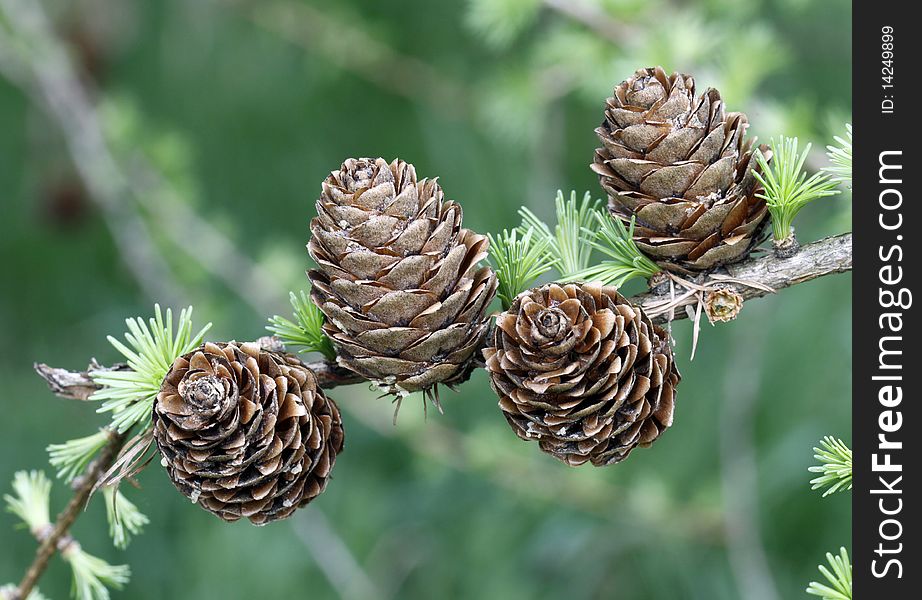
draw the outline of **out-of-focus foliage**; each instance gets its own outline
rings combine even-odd
[[[846,126],[846,139],[837,135],[833,138],[837,145],[827,145],[827,154],[832,164],[825,169],[830,173],[839,181],[846,182],[850,187],[852,176],[852,126],[849,122]]]
[[[126,565],[113,565],[100,558],[87,553],[79,543],[69,538],[60,539],[57,548],[62,559],[70,565],[72,572],[72,595],[77,600],[109,600],[109,588],[120,589],[127,582],[130,575],[130,568]],[[7,506],[7,511],[17,516],[28,530],[34,534],[40,533],[52,527],[50,508],[50,499],[52,484],[42,471],[17,471],[13,478],[13,495],[6,494],[3,498]],[[41,600],[44,596],[32,589],[29,595],[29,600]],[[0,594],[2,598],[11,597],[6,594]]]
[[[630,0],[406,0],[402,2],[291,0],[44,1],[93,87],[111,149],[137,188],[123,201],[148,224],[155,253],[165,261],[183,305],[194,304],[199,319],[216,323],[208,339],[255,339],[263,334],[267,315],[288,313],[287,291],[305,288],[307,229],[322,178],[350,155],[400,157],[415,163],[420,176],[438,176],[447,196],[463,204],[465,226],[486,234],[518,226],[520,205],[553,224],[557,189],[601,191],[589,167],[605,100],[615,85],[638,67],[656,64],[695,75],[699,87],[718,87],[730,110],[744,110],[760,138],[796,136],[822,150],[850,119],[850,6],[845,0],[773,2]],[[816,558],[850,537],[848,496],[821,498],[807,489],[810,449],[825,432],[849,430],[850,277],[842,274],[801,285],[747,305],[737,321],[702,330],[697,357],[689,364],[690,323],[674,323],[681,373],[675,425],[651,448],[610,469],[567,468],[511,435],[482,372],[443,401],[445,416],[404,407],[395,428],[390,404],[362,385],[331,391],[344,413],[347,441],[326,493],[291,520],[262,528],[220,522],[177,495],[155,461],[130,499],[151,521],[123,553],[111,547],[100,494],[77,524],[73,535],[111,564],[131,564],[132,580],[115,598],[238,598],[554,598],[681,599],[796,598],[815,575]],[[15,471],[46,467],[45,445],[90,434],[106,423],[92,405],[53,398],[31,371],[32,361],[80,369],[94,356],[104,365],[121,359],[104,338],[163,298],[147,298],[115,248],[105,212],[87,196],[57,126],[22,88],[0,77],[0,400],[0,482],[10,482]],[[849,229],[848,195],[813,205],[798,216],[797,235],[804,242]],[[28,533],[11,531],[11,517],[1,522],[0,582],[18,581],[36,547]],[[69,569],[57,559],[40,586],[49,598],[68,597]],[[830,163],[820,150],[807,159],[810,172]],[[52,489],[53,506],[63,505],[66,485]]]
[[[114,485],[102,487],[103,498],[106,505],[107,519],[109,527],[109,533],[113,543],[117,548],[124,549],[128,546],[132,537],[140,534],[144,526],[149,523],[149,519]]]

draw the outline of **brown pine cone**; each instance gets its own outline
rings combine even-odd
[[[694,78],[675,72],[669,77],[661,67],[642,69],[616,87],[613,96],[608,99],[603,124],[595,131],[604,146],[597,149],[592,167],[609,196],[609,210],[625,222],[636,216],[635,242],[641,250],[665,268],[680,271],[710,270],[745,258],[760,240],[764,226],[768,223],[766,201],[755,194],[761,189],[751,171],[757,165],[752,152],[761,152],[770,159],[770,152],[764,145],[753,149],[753,140],[744,140],[749,121],[744,113],[726,113],[719,92],[711,87],[696,99]]]
[[[323,182],[323,192],[317,203],[318,216],[311,222],[312,235],[308,248],[319,269],[309,271],[314,302],[328,318],[324,328],[337,350],[339,363],[392,393],[403,395],[416,391],[428,391],[438,383],[459,383],[469,376],[470,363],[488,328],[487,308],[496,293],[497,279],[491,268],[476,266],[487,254],[488,238],[463,228],[461,206],[445,199],[436,180],[417,180],[414,166],[398,159],[389,164],[381,159],[349,159]]]
[[[616,288],[593,284],[550,284],[521,293],[506,312],[499,314],[491,346],[483,350],[493,389],[500,398],[499,405],[512,429],[523,440],[537,440],[541,449],[573,467],[589,461],[598,467],[623,461],[635,447],[649,445],[672,424],[676,387],[681,379],[673,360],[669,335],[617,292]]]
[[[208,343],[176,360],[164,380],[153,409],[153,434],[171,481],[179,491],[207,510],[229,522],[245,517],[257,525],[289,517],[298,508],[307,504],[325,489],[338,452],[342,452],[344,436],[340,414],[336,404],[318,388],[314,374],[291,355],[264,351],[255,344]]]

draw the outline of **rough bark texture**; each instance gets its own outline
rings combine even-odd
[[[84,401],[89,399],[89,396],[100,388],[93,381],[88,372],[93,371],[115,371],[127,369],[127,364],[119,363],[109,367],[100,366],[93,358],[86,371],[69,371],[65,369],[52,367],[43,363],[34,363],[34,369],[46,382],[53,393],[59,397]]]
[[[770,287],[776,291],[828,275],[850,271],[852,267],[852,233],[847,233],[822,239],[804,246],[792,257],[783,259],[771,254],[748,259],[743,262],[727,267],[720,272],[735,279],[754,282]],[[644,306],[663,301],[669,296],[668,286],[659,286],[656,291],[638,295],[629,299],[634,303]],[[767,291],[735,283],[727,283],[727,287],[738,293],[746,300],[766,296]],[[693,296],[680,302],[675,311],[674,320],[688,318],[683,307],[694,305],[698,300]],[[652,320],[662,323],[666,320],[666,315],[659,315]],[[676,295],[685,290],[676,289]],[[659,291],[665,288],[665,292]]]

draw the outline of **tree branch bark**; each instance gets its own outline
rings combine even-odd
[[[43,363],[34,363],[33,367],[37,374],[44,379],[52,392],[62,398],[84,401],[88,400],[91,394],[99,389],[98,385],[93,381],[89,374],[92,371],[116,371],[128,369],[127,364],[119,363],[109,367],[100,366],[93,358],[86,371],[70,371],[66,369],[52,367]]]
[[[852,233],[846,233],[819,240],[803,246],[795,255],[789,258],[780,258],[772,254],[754,257],[724,268],[720,274],[769,287],[776,291],[828,275],[850,271],[852,267]],[[669,299],[669,291],[658,289],[629,298],[638,306],[648,307]],[[728,281],[725,286],[740,294],[746,301],[767,295],[768,291]],[[698,299],[692,296],[677,303],[673,320],[688,318],[683,307],[696,305]],[[666,315],[658,315],[652,319],[661,324],[667,320]],[[676,291],[677,296],[688,290],[681,288]],[[702,279],[692,283],[703,283]]]

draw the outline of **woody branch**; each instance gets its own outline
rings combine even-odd
[[[770,288],[776,291],[832,274],[846,272],[852,270],[852,235],[847,233],[823,239],[806,245],[794,256],[789,258],[779,258],[771,254],[749,259],[737,264],[726,267],[721,274],[729,277],[729,280],[721,280],[721,284],[740,294],[747,301],[770,293],[762,288]],[[52,392],[63,398],[85,400],[98,388],[86,371],[72,371],[36,363],[35,370],[48,384]],[[316,375],[320,386],[326,389],[363,382],[363,378],[332,362],[323,359],[305,363]],[[659,289],[631,297],[632,302],[642,308],[660,304],[670,297],[670,292]],[[278,339],[273,337],[264,337],[257,341],[265,350],[283,351],[284,347]],[[676,302],[676,309],[694,305],[698,300],[694,295]],[[674,319],[681,319],[687,316],[684,310],[675,310]],[[678,285],[673,295],[680,296],[686,291]],[[759,284],[761,288],[733,282],[742,281]],[[666,321],[667,315],[659,315],[653,320]],[[89,366],[94,369],[100,368],[94,363]],[[112,365],[111,369],[119,369],[120,365]],[[694,283],[705,283],[700,279]]]

